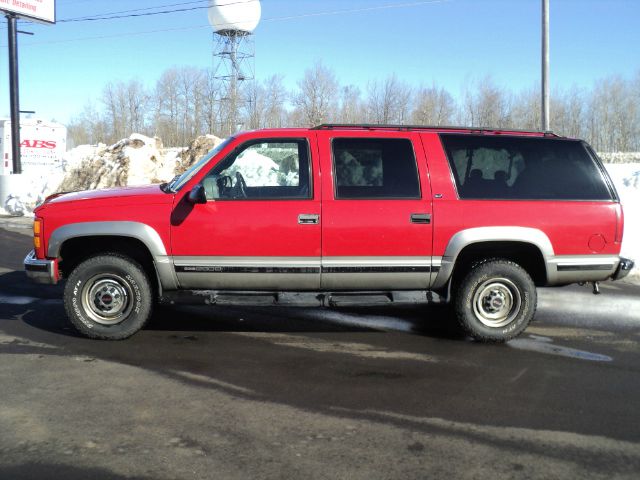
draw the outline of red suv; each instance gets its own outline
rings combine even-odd
[[[35,211],[34,249],[24,261],[28,276],[44,284],[66,279],[64,302],[70,320],[83,335],[104,339],[123,339],[139,331],[149,319],[154,302],[197,301],[209,304],[234,304],[336,306],[428,302],[437,297],[450,301],[462,328],[480,341],[505,341],[522,333],[534,316],[537,298],[536,287],[600,281],[625,277],[634,263],[619,256],[623,230],[623,213],[613,183],[592,149],[583,141],[558,137],[550,133],[436,127],[323,125],[315,128],[252,131],[231,137],[174,180],[165,184],[52,195]]]

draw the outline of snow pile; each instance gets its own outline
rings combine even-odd
[[[12,216],[18,217],[28,215],[28,211],[24,203],[19,196],[13,194],[9,194],[5,202],[4,211],[8,214]],[[0,213],[3,211],[0,209]]]
[[[63,159],[64,176],[57,190],[62,191],[74,191],[151,183],[157,183],[171,179],[175,168],[175,151],[168,155],[161,153],[162,147],[161,141],[157,138],[151,138],[138,134],[133,134],[128,138],[108,147],[104,145],[94,147],[80,146],[68,152]]]
[[[254,150],[250,149],[242,153],[236,160],[233,165],[224,172],[225,174],[235,178],[236,172],[240,172],[248,187],[257,186],[279,186],[279,166],[270,158]]]
[[[614,182],[617,191],[620,197],[623,207],[625,224],[623,241],[621,255],[632,259],[636,262],[636,266],[625,280],[633,283],[640,284],[640,163],[630,163],[628,164],[607,164],[605,165]]]
[[[188,148],[172,148],[164,149],[160,139],[147,137],[140,134],[134,134],[110,146],[104,144],[79,146],[65,153],[61,163],[57,168],[42,174],[23,174],[15,192],[5,198],[0,206],[0,214],[7,213],[14,216],[31,215],[34,208],[52,193],[70,191],[76,191],[164,182],[183,172],[210,150],[222,142],[221,138],[211,135],[198,137]]]
[[[206,135],[197,137],[187,149],[179,149],[178,155],[176,159],[175,170],[175,174],[181,174],[189,168],[211,150],[219,145],[223,140],[213,135]]]
[[[33,208],[44,200],[48,194],[51,185],[57,186],[61,177],[56,171],[51,171],[44,173],[33,173],[17,175],[6,175],[3,180],[4,186],[0,189],[3,194],[0,204],[0,214],[4,213],[14,216],[18,216],[31,215]]]

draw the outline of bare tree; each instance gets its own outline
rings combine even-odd
[[[341,87],[340,96],[340,101],[338,115],[338,122],[346,124],[353,124],[362,123],[366,115],[366,109],[361,97],[361,91],[357,86],[351,85]]]
[[[202,115],[203,128],[206,133],[213,134],[218,131],[217,127],[220,123],[220,108],[218,100],[220,87],[219,83],[215,78],[213,70],[207,70],[202,77],[199,87],[199,92],[201,97],[203,110]]]
[[[307,126],[313,126],[327,122],[335,116],[336,106],[337,102],[336,99],[339,85],[334,72],[318,62],[311,68],[306,70],[304,76],[298,83],[299,92],[293,96],[293,103],[298,111],[297,117],[298,121]]]
[[[539,130],[541,123],[541,109],[540,104],[541,100],[540,87],[536,86],[531,88],[525,89],[514,95],[510,115],[510,127],[514,128],[532,130]]]
[[[416,95],[416,102],[412,114],[412,122],[421,125],[452,125],[456,110],[456,104],[451,94],[443,88],[435,86],[435,84],[428,88],[421,88]]]
[[[575,86],[565,92],[561,91],[554,92],[551,96],[551,124],[552,130],[563,135],[575,138],[581,138],[585,135],[586,103],[583,92]]]
[[[155,118],[156,134],[162,138],[166,145],[175,146],[180,143],[179,126],[180,107],[179,90],[179,74],[177,68],[172,68],[164,71],[157,83],[155,90]]]
[[[488,76],[477,82],[465,86],[463,94],[463,108],[462,114],[463,122],[469,126],[486,127],[505,127],[511,125],[510,113],[511,101],[504,89],[495,84],[492,78]]]
[[[247,83],[242,94],[245,98],[246,112],[241,112],[246,118],[245,126],[250,129],[255,129],[264,128],[266,121],[265,117],[266,105],[266,93],[264,87],[258,82],[253,82]]]
[[[401,124],[408,123],[412,91],[410,86],[404,82],[400,81],[395,74],[386,78],[383,82],[375,81],[369,83],[368,91],[367,110],[369,119],[372,123],[381,124]]]
[[[392,75],[383,80],[370,80],[364,100],[358,86],[350,85],[341,87],[333,71],[318,63],[305,71],[294,94],[289,94],[283,84],[283,76],[274,75],[242,92],[249,101],[244,115],[246,128],[278,127],[300,125],[310,126],[335,120],[344,123],[408,123],[442,125],[458,122],[467,125],[538,130],[540,122],[540,97],[539,85],[513,93],[496,84],[491,77],[466,81],[458,103],[446,89],[435,84],[413,91],[410,85]],[[205,133],[226,134],[221,129],[227,119],[219,98],[219,86],[211,72],[192,67],[174,67],[163,72],[151,94],[139,80],[106,83],[98,107],[89,104],[68,124],[70,144],[106,142],[113,143],[135,132],[145,133],[150,132],[161,137],[167,146],[182,146],[198,135]],[[551,97],[551,124],[554,131],[567,136],[586,139],[599,151],[640,151],[640,70],[635,77],[630,79],[614,76],[601,79],[590,89],[555,90]]]
[[[93,103],[89,102],[83,107],[83,111],[77,116],[71,119],[67,126],[68,138],[67,146],[72,147],[85,144],[95,144],[107,141],[108,133],[108,127],[104,119],[102,114],[98,111]]]
[[[105,139],[108,143],[112,143],[124,137],[126,118],[126,111],[123,111],[119,98],[120,94],[120,88],[118,84],[109,83],[104,86],[102,97],[102,101],[105,107],[108,130],[107,136]]]
[[[143,84],[138,80],[131,80],[127,83],[121,82],[109,83],[103,88],[102,101],[105,109],[108,133],[106,139],[110,142],[115,142],[135,132],[147,133],[147,119],[149,112],[149,96]]]
[[[265,126],[273,128],[279,128],[286,126],[287,118],[286,103],[288,99],[288,95],[283,83],[283,76],[279,75],[274,75],[264,80],[265,104]]]
[[[637,133],[638,105],[637,97],[634,98],[633,89],[630,83],[618,76],[606,78],[597,82],[592,93],[588,110],[588,131],[595,148],[600,151],[628,151],[637,145],[633,133]]]

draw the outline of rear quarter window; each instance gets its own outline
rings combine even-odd
[[[464,134],[440,134],[441,139],[457,186],[459,197],[463,199],[508,199],[531,200],[612,200],[613,196],[605,180],[603,173],[583,142],[576,140],[534,137],[472,135]]]

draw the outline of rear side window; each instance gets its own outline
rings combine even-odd
[[[597,164],[581,141],[549,138],[531,137],[463,135],[457,134],[442,134],[441,139],[455,179],[460,198],[468,199],[577,200],[612,200],[612,195]]]
[[[413,199],[420,198],[420,189],[416,161],[411,141],[407,139],[401,139],[337,138],[332,141],[335,181],[335,199]]]

